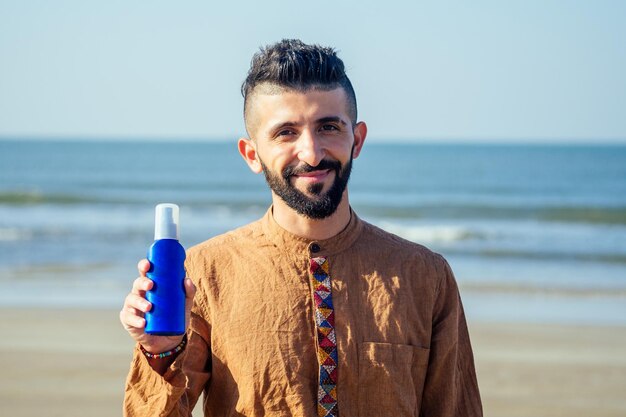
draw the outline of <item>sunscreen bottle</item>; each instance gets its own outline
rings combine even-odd
[[[186,256],[185,251],[179,241],[179,209],[178,205],[165,203],[156,205],[155,222],[155,242],[149,247],[148,257],[151,267],[146,276],[154,282],[151,290],[146,292],[146,298],[152,305],[151,310],[145,314],[146,323],[145,332],[154,335],[182,335],[185,331],[185,295],[184,282],[185,274],[184,261]]]

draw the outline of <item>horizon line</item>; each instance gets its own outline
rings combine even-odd
[[[368,142],[392,144],[444,144],[509,145],[599,145],[626,145],[626,137],[608,137],[600,138],[578,137],[495,137],[491,136],[482,138],[476,137],[387,137],[376,135],[368,138]],[[83,142],[120,142],[124,141],[133,142],[156,142],[165,143],[169,142],[190,143],[224,143],[235,142],[240,137],[236,135],[229,137],[220,136],[164,135],[32,135],[19,134],[15,135],[0,134],[0,141]]]

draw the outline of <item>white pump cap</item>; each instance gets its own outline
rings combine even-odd
[[[155,240],[166,239],[172,239],[179,240],[179,207],[175,204],[167,203],[157,204],[155,211]]]

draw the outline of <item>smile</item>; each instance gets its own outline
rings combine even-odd
[[[294,175],[294,177],[303,179],[304,181],[313,182],[317,182],[322,181],[330,174],[331,170],[321,170],[317,171],[307,172],[303,173]]]

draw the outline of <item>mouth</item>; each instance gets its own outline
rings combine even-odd
[[[301,173],[292,175],[293,177],[301,179],[307,182],[320,182],[324,180],[330,174],[331,170],[327,169],[328,170],[319,170],[308,172]]]

